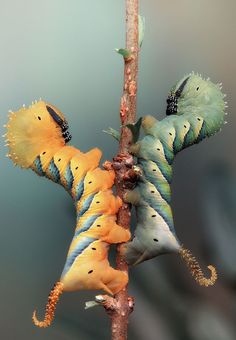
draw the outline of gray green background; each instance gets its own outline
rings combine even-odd
[[[119,102],[122,89],[123,71],[122,58],[114,52],[115,48],[124,46],[125,29],[124,14],[124,1],[118,0],[46,0],[0,0],[0,112],[1,136],[4,132],[2,126],[7,120],[8,109],[16,110],[21,106],[41,97],[61,109],[67,117],[73,138],[71,143],[85,152],[96,145],[104,151],[104,159],[110,159],[117,151],[117,143],[101,131],[108,127],[119,128]],[[193,70],[211,78],[215,82],[222,81],[229,105],[228,123],[219,134],[181,153],[175,161],[173,187],[173,207],[177,233],[182,242],[197,254],[203,267],[215,259],[215,249],[210,247],[214,238],[214,224],[210,235],[204,232],[213,217],[217,214],[213,203],[206,213],[206,204],[223,195],[219,189],[208,199],[206,187],[218,165],[223,169],[227,166],[234,177],[236,164],[235,155],[236,108],[235,24],[236,2],[232,0],[187,1],[143,0],[140,4],[140,13],[146,17],[146,33],[140,57],[138,105],[138,116],[152,114],[161,119],[164,115],[168,89],[183,75]],[[75,214],[71,200],[62,188],[37,176],[32,172],[14,168],[5,155],[7,151],[1,138],[0,159],[0,196],[0,339],[9,340],[17,339],[72,340],[109,339],[109,320],[100,307],[83,311],[85,301],[93,299],[94,292],[80,292],[64,294],[57,309],[55,322],[51,328],[44,330],[35,328],[31,322],[32,312],[36,307],[41,317],[51,286],[60,276],[75,224]],[[130,293],[136,297],[135,311],[130,318],[130,339],[141,340],[209,339],[226,340],[235,339],[234,317],[236,308],[235,297],[235,273],[234,266],[227,282],[223,266],[219,263],[220,277],[216,286],[207,290],[197,286],[178,257],[164,256],[143,264],[132,270]],[[233,245],[229,257],[235,264],[236,257]],[[219,183],[217,179],[210,188],[217,189]],[[231,237],[223,243],[226,251]],[[224,231],[225,226],[223,222],[218,230]],[[235,228],[236,219],[231,223]],[[235,202],[234,194],[231,202]]]

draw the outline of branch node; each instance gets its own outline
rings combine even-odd
[[[98,295],[94,297],[96,301],[99,305],[103,306],[106,311],[107,314],[111,317],[113,317],[114,313],[116,313],[118,309],[117,303],[116,299],[110,296],[106,295]]]
[[[137,181],[138,181],[142,174],[140,167],[134,166],[132,168],[125,172],[124,176],[123,177],[123,181],[125,182],[124,187],[127,188],[134,187],[134,183],[135,185]]]
[[[129,296],[128,299],[129,311],[130,309],[129,313],[132,313],[134,308],[135,302],[135,301],[133,296]]]
[[[134,58],[134,56],[132,54],[132,48],[131,51],[125,48],[119,48],[121,49],[116,48],[115,50],[118,54],[122,55],[125,61],[125,62],[129,62],[133,60]]]
[[[109,161],[106,160],[102,165],[102,166],[105,170],[109,171],[113,170],[113,163]]]

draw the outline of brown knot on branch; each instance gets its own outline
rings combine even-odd
[[[95,296],[95,301],[90,301],[86,303],[86,309],[91,308],[97,305],[103,306],[107,313],[111,318],[116,314],[120,314],[122,316],[127,315],[121,309],[120,303],[114,298],[112,296],[106,295],[99,295]],[[128,312],[129,314],[133,311],[134,307],[134,298],[130,296],[129,298],[128,296]]]
[[[117,177],[118,180],[121,185],[123,190],[129,189],[129,190],[134,188],[136,183],[140,177],[141,175],[141,169],[134,165],[134,161],[132,156],[129,154],[120,154],[115,157],[114,157],[112,166],[115,171],[116,171]]]

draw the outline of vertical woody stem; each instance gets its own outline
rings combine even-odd
[[[126,50],[130,51],[131,55],[127,58],[124,58],[124,80],[123,93],[121,98],[120,115],[122,124],[120,141],[118,154],[114,159],[114,163],[119,164],[119,166],[114,167],[116,170],[116,187],[118,195],[123,198],[125,187],[124,177],[132,164],[132,158],[128,151],[132,138],[130,130],[125,125],[129,123],[134,123],[136,119],[137,91],[138,63],[139,44],[138,23],[138,0],[126,0]],[[112,340],[127,340],[128,318],[133,308],[133,299],[128,296],[128,286],[115,296],[116,302],[116,307],[111,315],[112,325]],[[123,226],[125,228],[130,228],[130,206],[124,202],[118,214],[118,224]],[[128,267],[121,254],[122,244],[117,247],[117,253],[116,257],[117,269],[124,271],[128,273]]]

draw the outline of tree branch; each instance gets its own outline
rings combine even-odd
[[[116,185],[117,193],[122,199],[126,188],[132,173],[133,159],[128,150],[132,140],[131,132],[125,125],[129,123],[134,123],[136,119],[137,88],[138,66],[139,41],[138,22],[138,0],[126,0],[126,47],[123,54],[124,60],[124,79],[123,94],[121,98],[120,112],[120,116],[122,124],[118,155],[113,159],[113,166],[116,172]],[[128,286],[115,296],[113,300],[108,301],[105,295],[103,305],[111,319],[112,337],[113,340],[123,340],[127,339],[128,321],[129,314],[133,311],[134,299],[128,296]],[[118,214],[118,224],[126,228],[130,228],[130,206],[124,202]],[[118,245],[116,258],[117,268],[128,273],[128,267],[122,255],[122,245]]]

